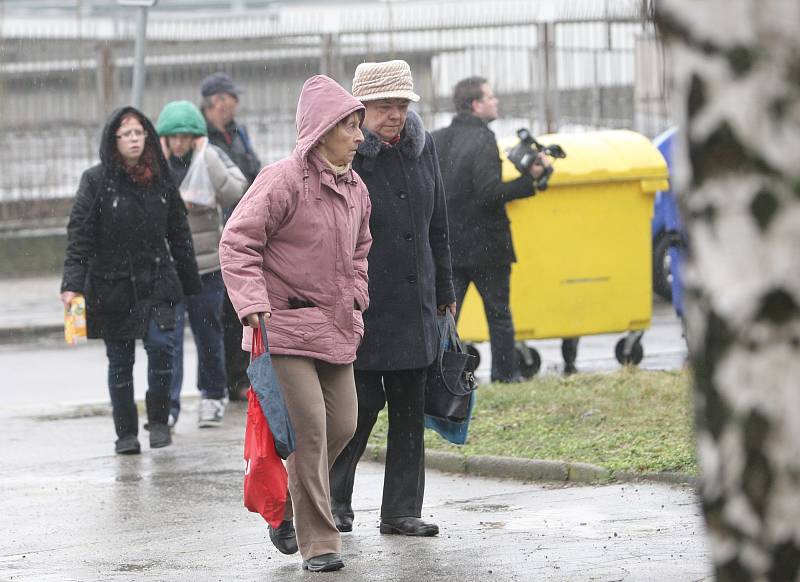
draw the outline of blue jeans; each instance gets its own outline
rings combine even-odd
[[[148,389],[146,393],[146,401],[148,421],[151,425],[167,423],[169,411],[169,390],[173,377],[174,334],[172,330],[160,330],[155,318],[151,315],[143,341],[148,357]],[[108,364],[108,385],[116,431],[119,437],[138,434],[138,414],[134,398],[133,369],[135,358],[135,340],[117,340],[105,339]]]
[[[203,398],[220,399],[225,397],[227,389],[222,323],[221,319],[224,289],[221,271],[216,271],[201,276],[203,287],[200,294],[184,297],[184,302],[176,305],[175,352],[173,365],[174,371],[170,393],[170,412],[177,420],[180,410],[180,399],[183,377],[183,361],[184,323],[185,314],[188,313],[189,321],[197,350],[198,364],[198,386]]]

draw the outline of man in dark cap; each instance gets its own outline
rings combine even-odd
[[[235,116],[239,103],[239,97],[244,91],[234,83],[230,76],[224,73],[218,72],[210,75],[203,80],[201,87],[202,104],[201,109],[207,121],[210,143],[224,150],[243,173],[250,183],[254,180],[261,168],[261,164],[253,148],[245,127],[236,123]]]
[[[235,84],[229,75],[217,71],[205,78],[201,85],[201,109],[207,123],[209,142],[223,150],[245,176],[249,186],[255,179],[261,168],[261,163],[253,148],[248,134],[244,126],[236,123],[235,116],[243,90]],[[229,395],[233,399],[242,399],[249,382],[246,373],[249,355],[241,349],[242,325],[226,294],[223,312],[224,343]],[[233,210],[233,206],[223,209],[223,222],[227,220]]]

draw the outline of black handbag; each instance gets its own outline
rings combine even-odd
[[[476,357],[466,353],[456,331],[456,325],[452,314],[448,310],[438,321],[440,336],[437,357],[428,370],[425,399],[425,415],[460,423],[468,418],[471,393],[477,389],[474,372],[478,362]]]

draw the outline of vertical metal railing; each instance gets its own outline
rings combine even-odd
[[[453,112],[451,90],[457,80],[476,73],[490,79],[500,99],[503,118],[494,125],[501,136],[525,124],[537,133],[611,127],[629,127],[653,136],[670,123],[661,68],[664,61],[650,21],[514,22],[511,17],[507,24],[483,25],[474,18],[440,27],[436,14],[418,14],[419,27],[409,29],[405,19],[412,4],[401,11],[387,3],[383,22],[389,22],[390,32],[350,29],[345,18],[322,27],[322,32],[299,33],[288,28],[284,35],[271,32],[260,39],[236,35],[250,24],[248,17],[199,24],[189,19],[170,21],[170,39],[148,38],[148,87],[141,102],[146,114],[155,118],[166,101],[185,98],[199,103],[199,85],[204,76],[219,69],[229,73],[246,89],[238,117],[249,126],[255,147],[265,163],[286,155],[294,144],[294,109],[303,79],[322,71],[348,87],[358,61],[403,58],[411,62],[422,99],[418,107],[431,130],[448,122]],[[77,26],[79,33],[72,41],[66,33],[45,38],[26,37],[0,38],[0,143],[6,142],[0,168],[0,220],[3,216],[2,201],[10,198],[41,199],[67,196],[74,191],[80,171],[96,159],[98,130],[112,109],[127,102],[133,83],[133,24],[107,16],[91,22],[79,12],[63,27]],[[47,152],[47,167],[43,168],[42,153]]]

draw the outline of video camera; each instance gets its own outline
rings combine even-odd
[[[554,158],[562,159],[566,157],[566,153],[560,146],[555,144],[544,146],[535,139],[528,130],[524,128],[520,128],[517,132],[520,142],[506,151],[507,157],[521,174],[528,174],[532,165],[540,154],[545,154]],[[549,179],[553,172],[553,166],[546,166],[543,174],[536,180],[535,184],[536,190],[543,191],[547,189]]]

